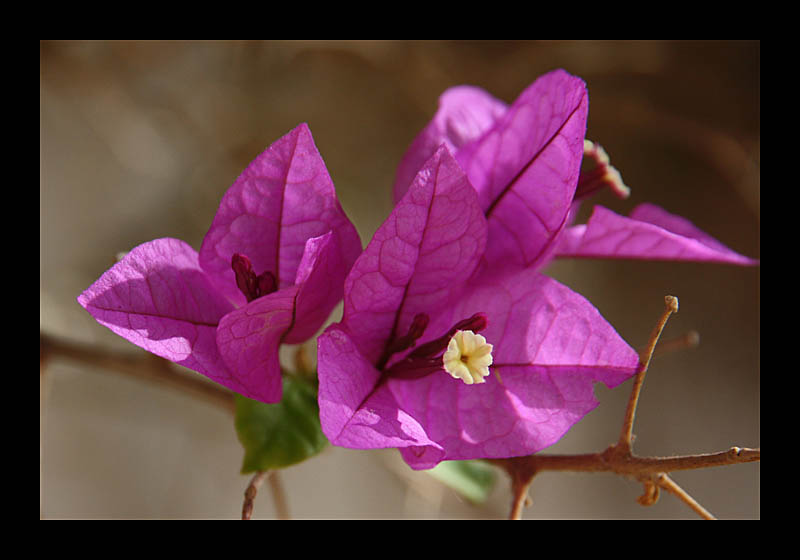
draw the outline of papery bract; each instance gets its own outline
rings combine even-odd
[[[278,402],[282,392],[278,347],[282,343],[299,343],[313,336],[341,298],[344,278],[361,250],[360,238],[340,207],[332,182],[307,126],[303,123],[270,146],[249,165],[225,194],[199,253],[179,239],[157,239],[134,248],[77,299],[96,320],[124,338],[160,356],[194,370],[246,397],[265,402]]]
[[[629,217],[623,217],[601,206],[595,206],[587,224],[572,226],[565,230],[559,240],[556,257],[622,258],[656,260],[671,260],[712,262],[745,265],[754,265],[757,261],[736,253],[696,227],[684,218],[670,213],[655,205],[643,203],[632,210]]]
[[[430,468],[442,460],[519,456],[550,446],[597,404],[592,387],[598,380],[613,388],[640,368],[636,354],[586,299],[539,272],[553,257],[648,258],[753,264],[681,218],[652,205],[641,205],[626,219],[598,206],[588,224],[571,226],[579,202],[596,187],[576,193],[585,146],[588,99],[584,82],[560,69],[540,77],[509,106],[476,87],[458,86],[441,95],[439,111],[412,143],[400,164],[394,188],[396,207],[354,266],[345,284],[345,312],[341,324],[332,325],[319,339],[320,410],[323,430],[334,444],[358,448],[397,447],[412,468]],[[494,351],[487,382],[467,385],[451,378],[437,361],[444,348],[439,341],[470,318],[486,327],[482,333]],[[441,227],[433,209],[446,208],[450,218],[446,228]]]
[[[557,441],[571,426],[597,404],[592,391],[593,382],[603,381],[612,387],[635,373],[639,357],[585,299],[532,269],[498,271],[485,266],[487,224],[476,193],[446,146],[441,146],[425,164],[405,194],[354,265],[346,280],[343,321],[328,328],[318,339],[319,399],[322,430],[335,445],[357,448],[399,447],[406,461],[415,469],[434,467],[440,460],[511,456],[532,453]],[[466,385],[443,371],[441,356],[447,343],[428,357],[425,349],[460,321],[478,314],[487,318],[471,322],[486,328],[482,334],[495,350],[491,373],[482,384]],[[413,346],[385,355],[407,333],[423,330]],[[416,321],[419,316],[430,317],[430,323]]]
[[[507,266],[544,268],[553,257],[580,256],[584,257],[689,260],[749,265],[757,262],[734,252],[683,219],[651,204],[639,205],[627,219],[604,209],[597,209],[587,225],[570,226],[578,204],[575,198],[582,157],[588,106],[588,98],[584,81],[561,70],[555,70],[538,78],[508,107],[479,88],[459,86],[446,91],[441,97],[438,112],[412,143],[399,166],[394,187],[395,201],[407,190],[410,167],[431,154],[437,145],[444,143],[455,148],[454,154],[477,191],[489,225],[489,239],[486,257],[494,267]],[[453,141],[452,130],[461,132]]]
[[[443,132],[450,129],[469,130],[473,135],[462,134],[455,156],[477,192],[480,205],[487,217],[489,230],[489,242],[486,257],[497,265],[523,267],[538,265],[550,254],[552,244],[565,225],[571,206],[582,159],[589,99],[583,81],[562,71],[555,71],[536,80],[504,111],[500,102],[485,93],[481,96],[471,88],[472,96],[454,96],[450,90],[441,97],[439,112],[408,150],[403,162],[411,162],[421,158],[429,145],[446,141]],[[480,126],[463,127],[464,116],[477,112],[484,116]],[[402,163],[395,186],[395,197],[401,196],[407,186],[403,184],[406,171]],[[438,127],[432,125],[438,122],[447,123]]]

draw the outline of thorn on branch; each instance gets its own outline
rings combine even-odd
[[[677,497],[704,519],[709,520],[715,520],[716,518],[707,510],[702,506],[679,486],[669,477],[664,473],[660,473],[656,479],[656,483],[661,487]]]
[[[638,503],[643,506],[652,506],[657,502],[660,494],[659,487],[652,479],[643,480],[644,490],[644,494],[637,498]]]

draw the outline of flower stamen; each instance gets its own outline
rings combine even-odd
[[[391,357],[393,355],[413,347],[418,339],[424,334],[430,320],[428,315],[424,313],[419,313],[414,317],[406,335],[395,339],[387,345],[381,357],[376,365],[377,369],[382,370]]]
[[[266,271],[259,275],[255,274],[251,262],[246,256],[237,253],[232,256],[231,266],[235,274],[237,286],[247,299],[248,303],[258,298],[273,292],[277,291],[277,282],[275,276],[270,271]]]
[[[576,201],[581,200],[593,194],[604,187],[609,187],[616,196],[623,199],[629,198],[630,188],[625,185],[618,170],[610,164],[609,156],[601,146],[588,140],[584,140],[584,156],[586,160],[594,162],[594,167],[588,171],[581,171],[574,197]]]

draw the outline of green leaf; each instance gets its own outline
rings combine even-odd
[[[432,476],[454,490],[474,504],[480,504],[486,501],[496,481],[496,472],[493,467],[482,461],[474,460],[454,460],[442,462],[427,472]]]
[[[280,402],[272,404],[261,403],[236,394],[235,425],[238,437],[245,450],[241,473],[245,474],[257,471],[287,467],[305,460],[318,453],[327,445],[328,441],[321,430],[316,388],[304,380],[289,376],[283,380],[283,396]]]

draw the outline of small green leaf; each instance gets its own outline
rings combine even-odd
[[[236,402],[235,425],[238,437],[245,450],[241,473],[245,474],[258,471],[285,467],[302,461],[318,453],[327,445],[328,441],[321,431],[316,389],[306,381],[290,376],[283,379],[283,396],[280,402],[272,404],[263,403],[237,395]]]
[[[442,462],[431,470],[427,471],[430,475],[451,488],[473,503],[478,504],[485,502],[489,495],[496,480],[496,473],[493,467],[482,461],[474,460],[454,460]]]

